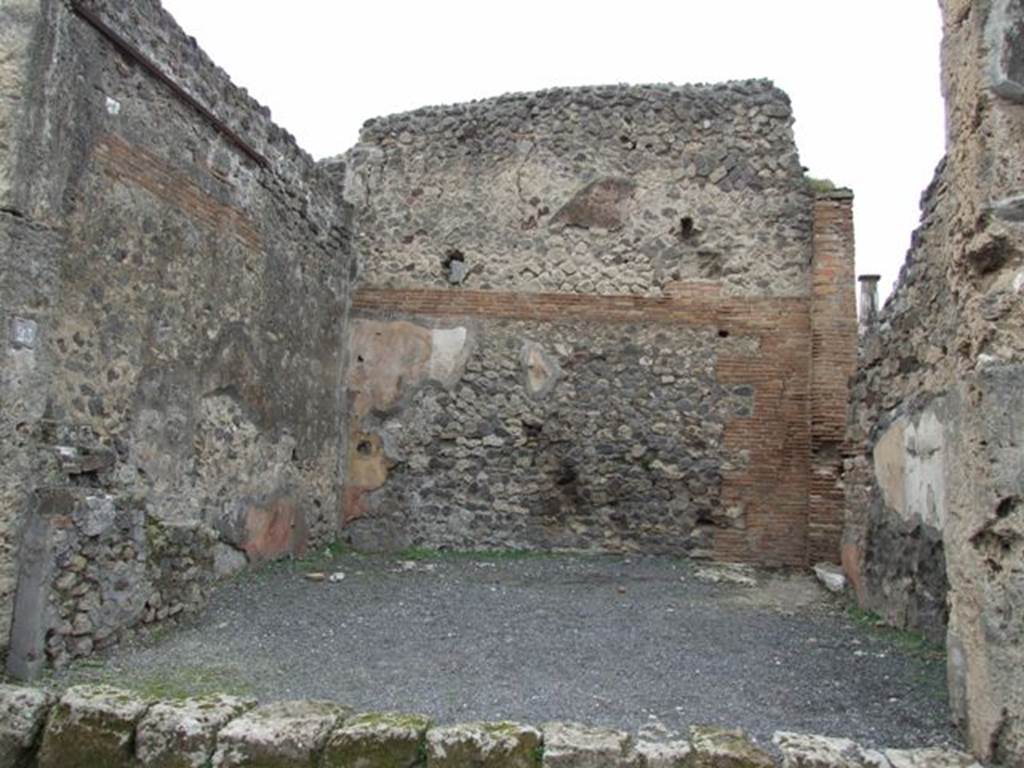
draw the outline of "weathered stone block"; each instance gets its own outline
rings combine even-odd
[[[219,578],[226,578],[234,575],[245,569],[248,561],[243,553],[237,549],[227,544],[217,543],[214,548],[213,559],[214,575]]]
[[[6,685],[0,685],[0,766],[16,766],[27,765],[42,729],[46,715],[53,702],[52,696],[43,691],[36,689]]]
[[[779,747],[783,756],[783,768],[888,768],[888,763],[880,753],[863,749],[852,740],[786,732],[776,732],[773,737],[773,742]]]
[[[768,753],[756,746],[742,730],[732,730],[708,726],[693,726],[691,730],[691,745],[693,750],[690,764],[692,768],[774,768],[774,761]]]
[[[107,686],[77,686],[67,690],[52,712],[45,729],[39,757],[39,768],[113,768],[134,766],[133,744],[135,728],[147,711],[149,703],[135,694]]]
[[[638,756],[631,751],[632,739],[626,732],[592,727],[573,723],[550,723],[542,726],[544,742],[543,767],[548,768],[619,768],[626,766],[638,765]]]
[[[969,755],[963,753],[934,748],[927,748],[923,749],[901,750],[888,750],[884,753],[892,768],[982,768],[981,764]]]
[[[547,395],[557,383],[561,375],[561,370],[556,360],[549,355],[539,344],[528,340],[524,345],[521,355],[521,361],[523,366],[526,389],[532,397],[539,399]]]
[[[294,765],[315,766],[321,755],[330,732],[352,712],[350,708],[330,702],[314,701],[286,701],[261,705],[228,724],[219,734],[217,748],[212,761],[214,768],[270,767]]]
[[[431,721],[423,716],[392,713],[365,713],[352,718],[330,736],[324,754],[324,768],[410,768],[420,762],[424,756],[426,732]]]
[[[624,225],[626,216],[625,203],[634,195],[635,185],[630,179],[610,177],[592,182],[576,193],[556,214],[551,221],[554,226],[561,225],[586,229],[598,228],[611,231],[621,229]]]
[[[689,759],[692,752],[689,742],[676,740],[663,741],[652,741],[640,740],[635,747],[635,752],[639,759],[639,764],[645,768],[687,768],[690,764]]]
[[[846,577],[841,567],[831,563],[819,563],[812,566],[818,580],[825,588],[834,593],[842,593],[846,587]]]
[[[135,750],[138,760],[149,768],[203,768],[209,764],[215,750],[217,733],[233,719],[255,706],[255,701],[229,696],[217,695],[172,702],[160,702],[151,707],[138,726]]]
[[[427,768],[537,768],[540,754],[541,735],[538,730],[530,726],[507,722],[476,723],[448,726],[432,729],[427,733]]]

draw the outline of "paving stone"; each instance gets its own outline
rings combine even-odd
[[[631,752],[632,739],[628,733],[617,730],[597,728],[574,723],[549,723],[542,726],[544,745],[544,756],[543,765],[547,768],[614,768],[638,764],[637,754]]]
[[[37,742],[45,721],[46,715],[53,703],[53,698],[46,692],[38,689],[8,685],[0,685],[0,766],[18,766],[26,762]]]
[[[755,745],[742,730],[733,730],[710,726],[693,726],[691,730],[691,744],[693,751],[691,758],[691,768],[774,768],[775,762],[769,754]]]
[[[536,768],[540,755],[541,733],[533,727],[509,722],[485,722],[445,726],[432,729],[427,733],[427,768]]]
[[[261,705],[229,723],[219,734],[217,748],[212,761],[213,768],[237,768],[261,766],[316,765],[331,731],[351,713],[351,708],[330,702],[318,701],[284,701]]]
[[[410,768],[423,760],[425,753],[425,736],[431,720],[423,716],[394,713],[363,713],[352,718],[330,736],[325,751],[323,768]]]
[[[844,738],[836,738],[779,731],[774,734],[773,741],[783,753],[783,768],[888,768],[888,763],[884,756],[875,751],[865,750],[852,740]]]
[[[133,744],[136,726],[149,708],[149,702],[133,693],[102,685],[98,686],[77,686],[67,690],[53,710],[45,728],[39,759],[39,768],[120,768],[134,766]]]
[[[886,750],[885,754],[892,768],[982,768],[981,764],[972,757],[964,753],[934,748],[926,748],[922,749],[902,750]]]
[[[136,757],[149,768],[206,768],[215,750],[217,733],[233,719],[255,706],[255,700],[223,695],[215,695],[172,702],[159,702],[151,707],[138,726],[136,742]]]

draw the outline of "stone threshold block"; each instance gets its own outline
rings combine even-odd
[[[959,752],[933,748],[926,748],[922,749],[902,750],[886,750],[885,754],[891,768],[983,768],[981,764],[969,755]]]
[[[632,737],[624,731],[595,728],[575,723],[549,723],[542,726],[544,743],[543,768],[622,768],[640,766],[639,757],[632,749]]]
[[[0,685],[0,766],[28,766],[43,728],[46,716],[53,703],[53,698],[47,693],[37,689],[6,685]]]
[[[541,733],[531,726],[508,722],[495,722],[444,726],[430,730],[427,735],[427,768],[537,768],[540,756]]]
[[[246,768],[286,766],[317,766],[330,733],[352,713],[351,708],[331,702],[317,701],[285,701],[261,705],[229,723],[220,733],[217,740],[217,748],[212,761],[213,768]]]
[[[218,732],[231,721],[257,705],[255,700],[223,695],[214,695],[171,702],[159,702],[151,707],[138,726],[135,751],[138,761],[148,768],[204,768],[209,765],[215,751]]]
[[[641,768],[689,768],[692,751],[688,740],[649,741],[641,739],[635,746],[635,751],[640,761]]]
[[[756,746],[753,742],[742,730],[705,726],[695,726],[690,729],[692,751],[689,768],[774,768],[776,762],[768,753]]]
[[[843,738],[835,738],[786,732],[776,732],[773,736],[773,741],[783,754],[783,768],[888,768],[888,762],[882,754],[869,750],[865,750],[851,740]]]
[[[324,752],[323,768],[411,768],[423,761],[426,753],[426,734],[431,722],[424,716],[393,713],[363,713],[352,718],[330,736]]]
[[[131,768],[135,766],[133,747],[136,727],[148,710],[150,702],[134,694],[107,686],[93,686],[83,685],[68,689],[53,710],[45,729],[39,756],[39,768]]]

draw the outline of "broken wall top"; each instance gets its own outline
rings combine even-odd
[[[753,80],[712,85],[563,88],[419,110],[367,122],[351,158],[346,197],[356,206],[364,284],[385,287],[441,286],[451,283],[443,265],[454,257],[466,264],[463,285],[480,289],[657,295],[696,280],[735,295],[807,295],[813,196],[803,172],[792,133],[793,117],[788,96],[766,80]]]

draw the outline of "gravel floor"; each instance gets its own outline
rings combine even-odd
[[[808,576],[758,573],[756,586],[706,582],[689,562],[663,557],[557,556],[521,557],[452,556],[412,561],[347,553],[331,562],[276,565],[225,584],[215,596],[207,612],[195,622],[122,646],[106,659],[77,665],[55,677],[58,685],[95,678],[166,694],[226,689],[253,694],[262,699],[310,697],[343,701],[361,709],[394,709],[427,714],[442,722],[482,719],[515,719],[535,723],[559,719],[636,729],[652,726],[676,731],[694,723],[737,724],[762,741],[778,729],[851,737],[871,746],[956,745],[948,720],[942,657],[856,621]],[[341,581],[309,582],[305,571],[344,572]]]

